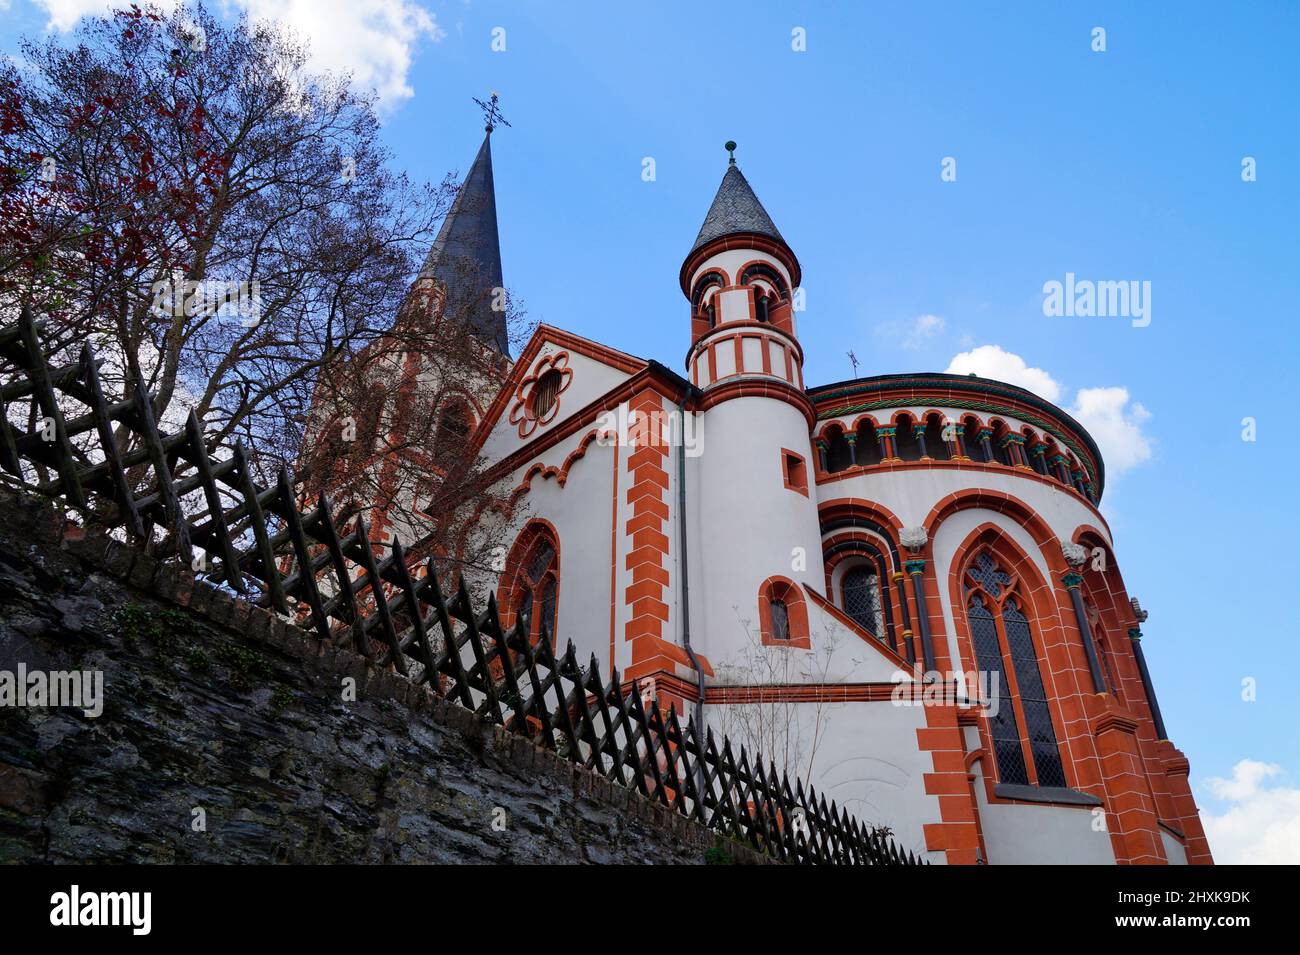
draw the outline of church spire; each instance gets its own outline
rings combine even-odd
[[[444,315],[465,323],[478,338],[502,354],[508,356],[508,338],[502,292],[503,286],[490,140],[493,127],[505,121],[496,113],[489,117],[484,139],[419,274],[420,279],[433,278],[445,289]],[[495,111],[495,93],[491,100]]]

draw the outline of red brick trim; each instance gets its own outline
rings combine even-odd
[[[638,433],[643,439],[632,444],[626,463],[632,479],[625,498],[632,508],[624,527],[625,539],[630,539],[630,548],[624,563],[632,574],[624,593],[624,601],[630,616],[624,625],[624,639],[632,642],[631,664],[627,676],[636,676],[653,660],[664,655],[669,607],[664,595],[669,582],[669,538],[666,532],[669,513],[667,497],[670,484],[667,466],[668,442],[662,434],[646,434],[643,429]],[[636,393],[629,403],[629,410],[652,428],[662,424],[663,396],[655,390],[647,388]]]
[[[739,233],[720,237],[702,246],[688,255],[679,272],[679,286],[689,299],[690,293],[689,284],[694,273],[705,261],[722,252],[739,249],[763,252],[776,258],[785,266],[790,278],[792,291],[800,286],[802,277],[801,268],[792,250],[783,242],[778,242],[757,233]]]
[[[781,469],[785,488],[800,493],[805,497],[809,497],[809,476],[806,456],[786,448],[781,448]]]
[[[699,405],[699,410],[704,411],[727,400],[742,397],[763,397],[786,401],[803,413],[810,429],[814,426],[813,409],[811,404],[802,390],[785,381],[771,378],[744,378],[718,385],[706,391]]]
[[[884,643],[873,637],[842,610],[806,584],[803,587],[811,601],[864,642],[870,646],[905,673],[914,675],[913,669],[902,656],[889,649]],[[889,581],[881,581],[881,587],[888,586]]]

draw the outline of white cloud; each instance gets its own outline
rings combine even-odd
[[[922,314],[913,319],[883,322],[875,326],[874,331],[877,337],[894,342],[906,350],[919,350],[926,342],[942,333],[946,328],[946,320],[940,316],[929,314]]]
[[[1062,388],[1044,369],[1029,366],[1019,355],[1005,351],[999,345],[984,345],[956,355],[951,361],[946,371],[951,374],[971,374],[1020,386],[1054,403],[1059,402]]]
[[[381,108],[388,110],[415,93],[407,80],[417,47],[423,40],[439,41],[447,35],[436,22],[435,15],[415,0],[223,0],[220,7],[229,14],[245,12],[253,19],[273,21],[287,27],[310,45],[310,69],[352,74],[355,87],[378,92]],[[124,0],[34,0],[48,15],[47,29],[69,32],[85,16],[103,13],[109,9],[129,6]],[[164,10],[174,9],[176,0],[154,0]]]
[[[953,374],[971,374],[1020,386],[1066,409],[1087,430],[1099,446],[1109,479],[1117,476],[1150,459],[1152,455],[1152,442],[1142,429],[1152,414],[1142,405],[1132,400],[1127,388],[1120,386],[1081,388],[1076,392],[1072,405],[1064,405],[1065,388],[1045,370],[1031,366],[1019,355],[1006,351],[997,345],[983,345],[955,355],[946,371]]]
[[[1151,440],[1142,432],[1142,426],[1150,417],[1150,412],[1138,402],[1131,402],[1128,390],[1123,387],[1080,388],[1069,411],[1093,437],[1101,450],[1108,475],[1118,475],[1150,459],[1152,453]]]
[[[64,32],[72,30],[82,18],[94,15],[101,15],[112,9],[129,9],[130,3],[122,0],[47,0],[34,0],[35,5],[45,10],[48,16],[46,29]],[[169,13],[175,6],[175,0],[155,0],[155,5]]]
[[[431,12],[411,0],[231,0],[255,19],[273,20],[287,27],[310,43],[312,69],[351,73],[357,88],[377,91],[382,108],[391,109],[397,102],[414,96],[408,77],[416,46],[425,38],[438,42],[446,36]]]
[[[1283,773],[1279,765],[1244,759],[1235,764],[1231,779],[1209,778],[1204,783],[1215,799],[1229,804],[1221,815],[1202,810],[1201,817],[1216,862],[1231,864],[1300,864],[1300,789],[1281,785],[1265,788],[1261,783]]]

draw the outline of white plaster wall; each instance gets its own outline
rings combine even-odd
[[[781,449],[785,447],[809,456],[808,422],[796,408],[778,399],[746,396],[722,402],[705,412],[703,453],[699,459],[699,481],[694,503],[701,519],[699,545],[691,556],[701,564],[700,599],[704,606],[696,647],[712,659],[731,655],[749,644],[743,620],[750,620],[750,630],[758,634],[757,604],[760,583],[776,574],[824,588],[818,519],[814,500],[784,486]],[[795,548],[803,548],[805,568],[797,570],[792,567]]]
[[[581,662],[585,662],[593,651],[608,669],[611,589],[611,502],[613,498],[613,447],[592,442],[583,457],[573,463],[564,488],[555,479],[534,475],[530,491],[518,505],[505,541],[508,549],[529,519],[544,518],[554,526],[560,542],[560,586],[557,619],[558,648],[562,651],[567,640],[573,640]],[[578,437],[557,449],[557,463],[561,463],[577,443]],[[526,468],[513,476],[517,486]]]
[[[988,804],[984,782],[977,776],[975,791],[989,864],[1051,865],[1055,864],[1100,865],[1116,864],[1110,838],[1106,831],[1094,831],[1092,807],[1064,807],[1021,804]]]
[[[789,712],[792,725],[806,742],[788,765],[777,767],[790,773],[791,783],[797,775],[863,823],[890,827],[896,844],[935,864],[944,863],[944,853],[925,851],[923,825],[941,822],[938,798],[925,792],[923,774],[933,770],[931,755],[919,750],[916,730],[925,726],[924,710],[918,706],[899,706],[887,701],[877,702],[779,704],[783,718]],[[745,734],[744,706],[737,706],[729,717],[723,705],[706,706],[706,721],[716,733],[727,732],[735,748],[743,740],[750,752],[762,740]]]

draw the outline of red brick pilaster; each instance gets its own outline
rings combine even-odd
[[[1155,801],[1148,783],[1137,738],[1138,720],[1117,706],[1111,705],[1092,725],[1101,764],[1108,811],[1107,817],[1117,861],[1121,864],[1167,864],[1159,829]]]
[[[977,810],[970,787],[965,759],[965,749],[956,706],[925,705],[926,727],[916,730],[919,750],[930,753],[934,771],[922,774],[925,792],[939,798],[940,822],[922,825],[927,851],[944,851],[948,864],[976,864],[980,840]]]

